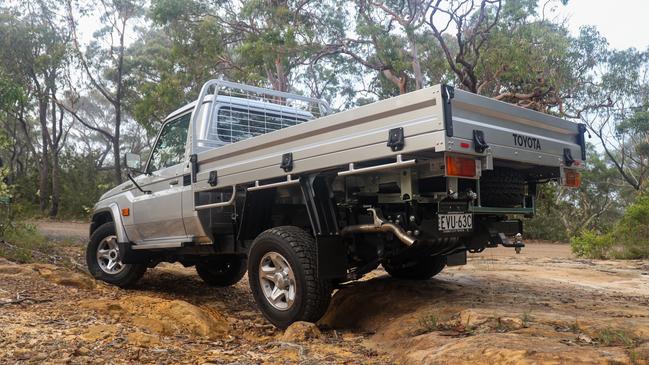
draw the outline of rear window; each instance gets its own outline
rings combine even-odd
[[[208,139],[218,139],[222,141],[232,143],[243,140],[291,126],[307,121],[307,118],[291,114],[282,114],[265,111],[250,110],[223,106],[219,108],[216,125],[212,122],[208,134]]]

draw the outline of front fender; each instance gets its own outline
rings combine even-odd
[[[107,212],[111,214],[115,227],[116,236],[119,243],[123,243],[130,242],[129,240],[121,218],[121,214],[120,209],[117,203],[113,202],[103,207],[97,208],[94,213],[93,216],[103,212]]]

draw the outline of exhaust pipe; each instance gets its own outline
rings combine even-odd
[[[368,210],[373,216],[374,220],[374,224],[366,224],[346,226],[341,231],[341,235],[346,236],[358,233],[391,233],[407,246],[412,246],[417,240],[411,237],[398,225],[391,223],[385,223],[378,215],[375,208],[369,208]]]

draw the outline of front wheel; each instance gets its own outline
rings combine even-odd
[[[301,228],[290,226],[285,226],[266,230],[257,237],[252,245],[248,260],[248,271],[249,283],[256,302],[261,311],[268,320],[279,328],[286,328],[292,323],[298,321],[316,322],[324,315],[329,304],[332,290],[330,282],[319,279],[316,265],[317,261],[315,239]]]
[[[95,278],[120,287],[127,287],[136,283],[144,274],[147,268],[144,264],[123,264],[120,260],[120,252],[115,231],[115,227],[113,222],[109,222],[102,225],[94,231],[86,248],[86,258],[87,266],[91,275]]]

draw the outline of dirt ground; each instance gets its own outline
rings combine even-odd
[[[212,288],[203,284],[191,268],[165,264],[149,271],[134,290],[122,290],[96,282],[81,272],[45,264],[20,265],[0,259],[0,363],[67,363],[314,364],[573,364],[649,364],[649,262],[580,260],[572,257],[568,245],[540,243],[529,243],[518,256],[512,249],[489,249],[478,255],[471,255],[468,265],[447,268],[435,278],[424,282],[410,282],[391,279],[383,270],[377,270],[362,281],[346,285],[335,292],[328,314],[315,326],[301,323],[284,332],[277,330],[266,322],[256,309],[246,279],[231,288]],[[62,251],[81,260],[87,224],[41,222],[38,229],[51,238],[69,237]]]

